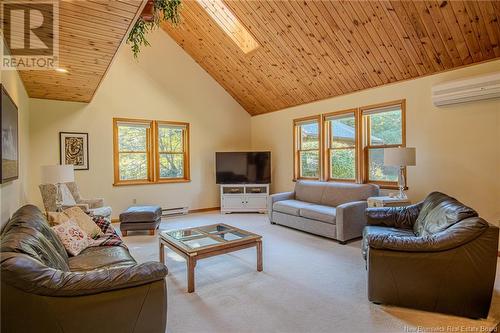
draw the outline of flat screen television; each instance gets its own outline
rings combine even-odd
[[[216,152],[216,184],[271,184],[271,152]]]

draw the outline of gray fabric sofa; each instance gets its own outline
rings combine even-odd
[[[379,187],[371,184],[360,184],[333,182],[307,181],[297,181],[294,192],[287,192],[271,195],[269,199],[269,218],[271,223],[290,227],[337,240],[344,245],[349,240],[361,237],[363,228],[366,224],[365,210],[367,206],[367,197],[379,196]]]

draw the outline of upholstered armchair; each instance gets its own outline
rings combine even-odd
[[[81,197],[78,186],[75,182],[71,182],[67,183],[61,184],[61,191],[60,195],[62,199],[62,209],[78,206],[84,211],[93,215],[108,217],[110,217],[112,212],[111,207],[107,206],[104,206],[104,200],[100,198],[94,199],[85,199]],[[57,199],[57,184],[42,184],[39,185],[45,209],[48,212],[52,212],[57,211],[56,199]]]

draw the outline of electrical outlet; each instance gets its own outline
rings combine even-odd
[[[137,204],[137,199],[134,198],[132,201],[132,202],[134,205]]]

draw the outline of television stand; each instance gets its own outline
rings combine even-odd
[[[221,213],[244,212],[251,212],[266,213],[268,208],[269,184],[220,184],[221,206]]]

